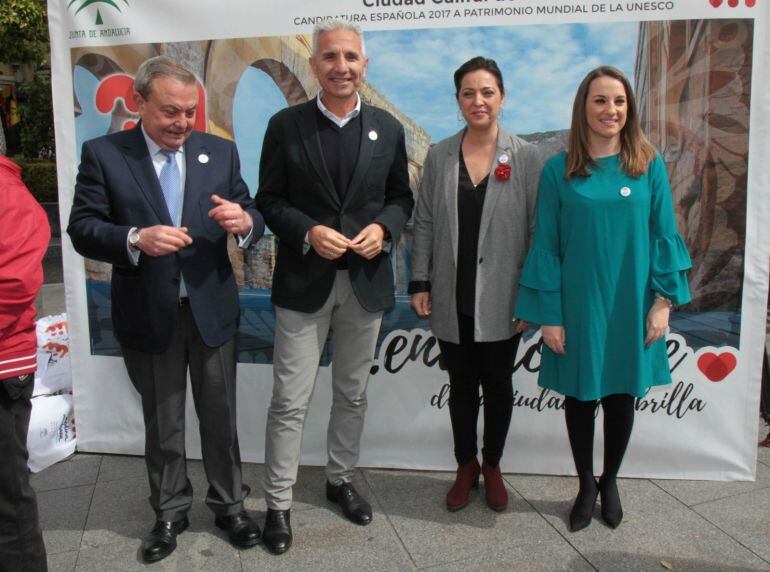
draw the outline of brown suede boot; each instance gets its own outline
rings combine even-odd
[[[502,477],[499,464],[493,467],[484,462],[482,465],[481,470],[484,477],[484,483],[487,505],[492,509],[499,512],[503,511],[507,508],[508,502],[508,495]]]
[[[446,497],[446,503],[448,511],[456,511],[462,509],[469,503],[470,488],[478,488],[479,476],[481,469],[477,459],[474,457],[471,461],[458,467],[456,475],[456,479]]]

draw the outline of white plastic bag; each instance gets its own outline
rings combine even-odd
[[[38,472],[73,454],[76,448],[76,440],[73,410],[72,394],[52,395],[43,395],[32,399],[32,409],[27,441],[29,456],[28,466],[32,472]]]
[[[67,320],[66,314],[61,314],[40,318],[37,322],[37,342],[38,346],[37,363],[38,367],[35,377],[35,386],[33,392],[33,397],[72,391],[72,383]]]
[[[33,393],[31,416],[27,441],[29,456],[28,465],[33,472],[38,472],[69,456],[75,452],[76,444],[72,394],[72,381],[69,348],[69,340],[66,313],[40,318],[37,322],[37,368]]]

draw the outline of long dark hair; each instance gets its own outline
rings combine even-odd
[[[596,165],[589,152],[588,137],[589,130],[586,117],[586,103],[591,83],[599,77],[609,77],[617,80],[623,84],[625,90],[627,106],[626,122],[620,134],[621,146],[621,164],[624,171],[630,176],[636,178],[642,175],[656,155],[655,149],[643,133],[639,122],[636,102],[630,82],[620,70],[610,66],[601,66],[588,73],[581,83],[577,91],[573,106],[566,171],[566,179],[576,176],[589,177],[588,168]]]

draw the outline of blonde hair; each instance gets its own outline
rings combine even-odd
[[[601,66],[588,73],[578,88],[573,105],[566,170],[566,178],[590,176],[587,168],[597,166],[589,153],[588,134],[589,129],[586,116],[586,103],[591,83],[599,77],[609,77],[617,80],[623,84],[626,93],[627,111],[625,124],[620,134],[621,148],[621,164],[624,172],[632,177],[637,178],[645,172],[656,155],[656,150],[643,133],[639,122],[636,102],[630,82],[620,70],[610,66]]]

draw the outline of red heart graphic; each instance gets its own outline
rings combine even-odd
[[[734,7],[738,6],[738,0],[728,0],[728,4],[729,6],[734,8]]]
[[[710,0],[711,5],[716,8],[720,6],[723,2],[723,0]]]
[[[735,368],[737,364],[736,358],[733,354],[726,352],[718,355],[714,353],[708,352],[702,355],[698,360],[697,364],[702,373],[712,382],[720,382],[726,378]]]

